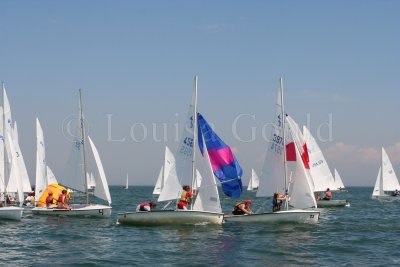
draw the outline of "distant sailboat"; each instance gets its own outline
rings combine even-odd
[[[305,125],[303,127],[303,135],[306,142],[309,156],[310,166],[310,172],[313,183],[313,192],[325,192],[329,188],[330,191],[336,191],[340,190],[336,183],[334,178],[331,172],[327,162],[322,152],[315,139]],[[317,200],[317,205],[319,208],[336,207],[345,207],[351,206],[347,200],[335,199],[329,200]]]
[[[170,172],[171,166],[175,164],[175,159],[173,154],[167,145],[165,148],[164,163],[161,167],[153,192],[154,195],[159,195],[164,187],[165,183],[165,180]]]
[[[258,189],[259,185],[259,178],[257,174],[253,168],[251,174],[251,175],[247,189],[249,191],[256,191]]]
[[[337,170],[335,168],[334,170],[334,178],[336,186],[339,190],[344,190],[345,188],[345,187],[341,178]]]
[[[391,198],[396,190],[400,190],[400,185],[390,160],[384,148],[382,146],[381,155],[381,163],[372,196],[373,199],[387,199]],[[388,194],[384,192],[390,192]]]
[[[125,189],[128,189],[129,187],[129,177],[127,172],[126,177],[126,182]]]
[[[88,171],[87,175],[88,179],[87,187],[90,191],[91,190],[95,189],[96,185],[96,183],[95,178],[93,173],[91,172],[89,173]]]

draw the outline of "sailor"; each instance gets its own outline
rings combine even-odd
[[[279,193],[274,193],[273,199],[272,202],[272,208],[273,212],[275,212],[281,210],[281,206],[284,199],[285,201],[285,196],[283,195],[277,194]]]
[[[67,195],[67,190],[63,189],[62,192],[63,193],[59,195],[57,202],[57,208],[62,209],[70,209],[70,208],[67,204],[69,200],[68,196]]]
[[[35,193],[33,192],[29,192],[28,195],[24,201],[24,205],[28,206],[28,207],[33,205],[35,201]]]
[[[156,203],[150,202],[144,202],[140,203],[137,207],[136,211],[141,211],[148,212],[155,208],[156,207]]]
[[[187,210],[187,206],[191,199],[195,194],[191,192],[190,187],[189,185],[184,185],[183,188],[184,191],[182,192],[180,201],[179,202],[177,206],[178,210],[179,209]]]
[[[53,193],[54,192],[50,191],[49,190],[48,195],[46,198],[46,206],[47,208],[51,208],[52,207],[54,203]]]
[[[252,201],[251,200],[247,200],[243,203],[244,202],[240,202],[236,204],[235,204],[234,208],[232,212],[232,214],[237,215],[254,214],[250,207],[252,205]]]
[[[332,194],[329,188],[328,187],[325,193],[325,198],[324,196],[323,200],[331,200],[332,196]]]

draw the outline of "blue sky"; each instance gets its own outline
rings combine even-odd
[[[313,135],[321,127],[323,141],[320,145],[331,168],[337,167],[346,185],[373,185],[379,168],[380,147],[384,146],[392,160],[395,169],[400,175],[400,127],[395,117],[399,114],[400,27],[400,1],[216,1],[0,1],[0,77],[6,84],[14,118],[18,122],[21,148],[33,183],[35,170],[35,116],[39,117],[45,134],[47,161],[57,175],[63,170],[69,153],[69,143],[62,130],[66,119],[77,110],[78,88],[83,88],[85,113],[90,125],[90,135],[98,147],[110,184],[123,184],[126,171],[130,173],[132,184],[154,184],[161,164],[165,145],[175,148],[174,131],[175,124],[183,124],[192,92],[194,75],[199,75],[199,111],[211,122],[215,124],[218,134],[237,151],[236,155],[245,172],[244,180],[246,184],[252,167],[260,172],[267,143],[261,136],[261,127],[272,120],[279,76],[284,78],[286,111],[300,124],[305,124],[309,116]],[[153,135],[153,124],[160,131],[162,124],[167,124],[168,140],[157,142]],[[239,138],[235,137],[231,127],[237,118]],[[256,127],[256,136],[251,142],[251,127]],[[143,138],[143,126],[148,132]],[[112,126],[110,139],[109,122]],[[333,124],[328,125],[330,116]]]

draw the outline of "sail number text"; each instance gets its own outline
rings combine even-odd
[[[273,134],[273,138],[272,141],[278,144],[284,145],[283,144],[283,138],[280,136],[276,134]]]
[[[183,143],[179,151],[181,153],[185,155],[186,156],[192,156],[193,144],[194,141],[193,138],[187,137],[183,140]]]

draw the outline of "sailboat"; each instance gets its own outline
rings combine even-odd
[[[315,139],[305,125],[303,128],[303,135],[307,146],[310,164],[310,172],[313,183],[313,192],[325,192],[329,188],[330,191],[338,191],[339,189],[331,172],[327,162],[322,152]],[[347,200],[335,199],[329,200],[317,200],[317,204],[319,208],[336,207],[347,207],[351,205]]]
[[[141,225],[164,225],[168,224],[173,225],[210,223],[211,224],[221,224],[223,221],[223,215],[220,203],[219,195],[214,176],[211,172],[211,167],[208,153],[205,153],[205,162],[207,162],[209,173],[206,179],[203,179],[201,187],[198,190],[195,202],[188,210],[181,210],[175,208],[171,210],[156,210],[149,212],[126,212],[117,214],[118,223],[122,224]],[[174,156],[175,161],[171,166],[169,173],[165,177],[164,185],[158,198],[159,203],[165,201],[175,202],[181,197],[182,189],[182,181],[186,184],[191,184],[193,189],[197,160],[196,162],[198,132],[197,95],[197,77],[196,75],[194,89],[191,103],[182,136],[179,142],[178,148]],[[189,176],[191,181],[185,181]]]
[[[48,208],[44,207],[36,207],[32,210],[33,214],[42,215],[52,215],[75,216],[93,217],[106,218],[111,216],[111,198],[107,181],[101,160],[97,149],[90,137],[85,135],[84,122],[82,103],[82,91],[79,89],[79,106],[80,110],[79,115],[79,125],[76,140],[74,140],[71,152],[71,158],[67,169],[70,174],[69,176],[68,173],[60,183],[79,192],[84,192],[86,202],[82,204],[74,204],[70,205],[71,209]],[[88,177],[88,166],[86,152],[86,140],[88,140],[91,148],[98,175],[95,174],[96,186],[93,192],[94,196],[107,202],[108,202],[108,205],[97,204],[89,202]]]
[[[253,168],[251,174],[251,175],[247,189],[249,191],[257,191],[257,190],[259,186],[259,178],[257,174]]]
[[[341,191],[345,191],[345,187],[341,178],[341,177],[338,172],[337,169],[334,169],[334,179],[336,187]]]
[[[295,223],[308,223],[313,224],[317,222],[320,215],[319,211],[315,209],[317,205],[312,189],[312,182],[309,176],[309,170],[307,158],[307,147],[304,141],[300,130],[296,122],[289,116],[285,114],[283,104],[283,92],[282,79],[280,79],[280,88],[278,92],[275,117],[271,135],[271,143],[267,148],[267,153],[260,179],[260,184],[256,196],[259,197],[270,197],[275,193],[286,192],[286,199],[284,207],[282,210],[274,212],[263,212],[245,215],[225,215],[223,219],[227,222],[258,223],[290,222]]]
[[[128,189],[129,187],[129,177],[127,172],[126,177],[126,182],[125,189]]]
[[[24,200],[22,180],[19,171],[19,167],[17,159],[17,155],[15,145],[12,138],[13,134],[11,115],[9,104],[5,88],[5,83],[2,84],[3,90],[3,107],[0,107],[1,120],[0,125],[0,190],[1,194],[0,203],[0,219],[13,220],[21,220],[23,210],[22,205]],[[17,196],[19,204],[18,206],[7,203],[9,192],[7,192],[7,179],[14,179],[16,188]]]
[[[94,190],[96,186],[95,178],[93,173],[91,172],[89,173],[87,173],[88,181],[88,186],[87,184],[88,190]]]
[[[394,190],[400,190],[400,185],[397,177],[395,173],[391,162],[384,148],[382,146],[381,155],[381,163],[372,196],[373,199],[392,199]],[[388,194],[384,192],[390,193]]]
[[[175,159],[173,154],[167,145],[165,148],[164,163],[161,167],[156,183],[156,184],[153,190],[153,195],[159,195],[164,187],[165,181],[170,171],[172,165],[175,164]]]

